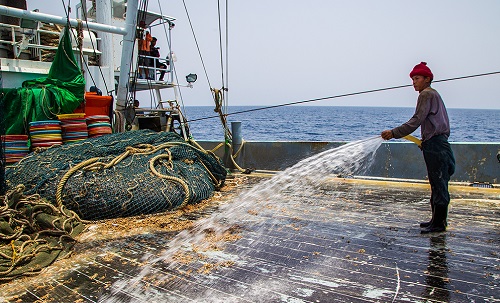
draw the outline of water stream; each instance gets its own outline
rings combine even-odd
[[[250,225],[253,232],[259,232],[260,225],[263,229],[270,224],[282,224],[273,215],[277,207],[286,208],[288,203],[292,203],[290,197],[296,195],[303,197],[313,197],[323,183],[332,178],[359,175],[369,167],[376,152],[383,140],[378,136],[348,143],[339,147],[322,152],[299,162],[295,165],[241,192],[229,203],[225,204],[209,217],[197,221],[193,228],[181,232],[172,239],[165,251],[158,255],[144,255],[142,260],[144,265],[141,273],[132,279],[123,279],[113,284],[111,292],[105,299],[106,302],[114,302],[113,294],[124,291],[142,299],[153,297],[158,300],[161,294],[156,291],[153,295],[140,286],[142,280],[159,266],[173,270],[179,265],[175,258],[180,254],[186,255],[190,253],[203,254],[207,261],[211,258],[220,261],[227,257],[233,261],[238,262],[238,257],[224,256],[223,252],[212,249],[224,236],[236,226],[243,229]],[[211,240],[206,240],[209,235]]]

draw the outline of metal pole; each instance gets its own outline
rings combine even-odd
[[[242,144],[241,124],[243,124],[239,121],[234,121],[236,122],[231,122],[231,130],[232,136],[231,147],[232,151],[226,146],[224,158],[224,164],[228,167],[234,169],[236,168],[233,162],[234,161],[229,158],[230,156],[232,158],[235,153],[239,150]]]
[[[38,21],[49,23],[53,23],[61,25],[66,25],[69,21],[64,17],[51,15],[42,13],[23,10],[2,5],[0,5],[0,15],[3,15]],[[91,22],[88,22],[89,29],[99,31],[106,32],[123,35],[127,35],[127,30],[124,28],[103,24]],[[77,27],[78,25],[78,19],[70,19],[69,22],[72,26]],[[135,1],[129,1],[130,3]]]
[[[104,67],[108,67],[108,72],[104,74],[104,80],[108,87],[106,88],[110,91],[115,90],[114,73],[114,62],[113,55],[114,51],[113,44],[113,37],[111,33],[106,33],[105,32],[97,34],[101,38],[100,43],[101,47],[100,48],[101,52],[100,64]],[[111,1],[104,0],[96,1],[96,21],[103,24],[112,24],[112,14]],[[85,1],[81,2],[85,4]]]
[[[117,94],[116,110],[123,113],[125,109],[127,100],[128,86],[129,81],[130,77],[129,76],[135,41],[135,37],[137,24],[138,0],[137,0],[127,2],[126,22],[126,27],[128,30],[127,34],[124,36],[121,62],[120,69],[120,75]]]
[[[241,124],[243,122],[237,121],[233,122],[231,122],[232,142],[233,146],[233,150],[236,151],[242,143],[242,139]]]

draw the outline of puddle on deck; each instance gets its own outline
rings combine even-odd
[[[252,186],[265,177],[236,178],[244,184],[221,193],[219,197],[187,210],[149,217],[110,220],[91,225],[80,237],[71,257],[58,261],[36,276],[19,279],[0,285],[0,298],[8,302],[334,302],[500,302],[500,190],[454,187],[450,189],[452,200],[446,233],[421,235],[418,222],[429,220],[430,212],[428,203],[429,191],[427,184],[415,184],[333,179],[325,182],[314,192],[294,192],[281,194],[277,201],[270,198],[258,207],[242,210],[247,214],[236,220],[222,220],[204,231],[203,245],[184,237],[174,254],[165,254],[181,231],[224,207],[226,211],[233,205],[238,191]],[[225,224],[224,233],[218,234],[212,229]]]

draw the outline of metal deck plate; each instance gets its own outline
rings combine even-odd
[[[173,215],[108,221],[91,225],[75,247],[75,254],[68,259],[60,260],[36,276],[19,279],[0,285],[0,297],[10,302],[295,302],[500,302],[500,190],[456,186],[449,188],[452,197],[447,233],[421,235],[418,222],[429,219],[429,185],[421,184],[351,180],[326,181],[315,194],[290,193],[289,199],[277,201],[267,200],[251,209],[239,221],[237,209],[219,239],[211,241],[214,226],[198,227],[204,236],[201,242],[176,236],[180,230],[219,212],[223,206],[227,211],[236,202],[238,190],[254,187],[261,177],[250,177],[239,189],[223,192],[222,196],[193,211],[183,211]],[[165,250],[173,245],[172,239],[177,239],[177,254],[166,257]],[[219,221],[217,226],[223,226],[225,220]],[[210,244],[204,248],[197,244]]]

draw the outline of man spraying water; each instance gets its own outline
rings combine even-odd
[[[426,62],[422,62],[414,67],[410,74],[415,91],[419,92],[415,113],[412,118],[405,123],[393,129],[382,131],[381,135],[383,139],[388,140],[395,138],[401,138],[410,134],[420,126],[421,130],[422,143],[421,147],[426,165],[430,186],[431,184],[431,196],[430,201],[432,213],[432,219],[428,222],[420,223],[421,233],[441,232],[446,230],[447,222],[448,207],[450,200],[448,188],[448,184],[450,177],[455,171],[455,159],[448,140],[450,133],[449,119],[446,108],[442,99],[438,92],[431,87],[431,83],[433,79],[433,75]]]

